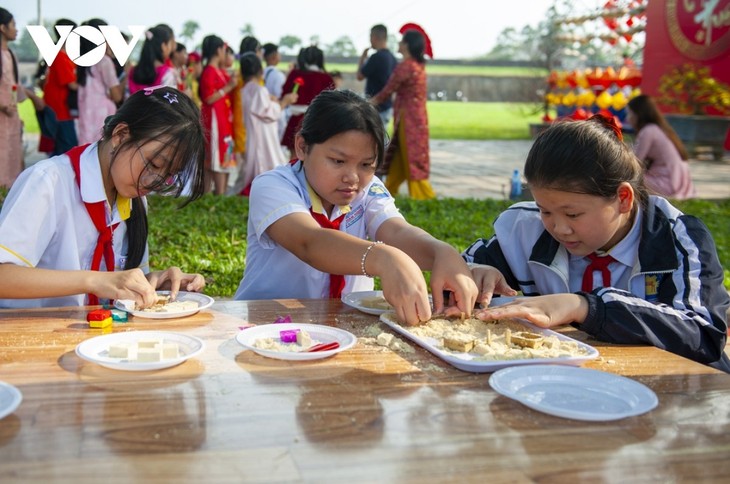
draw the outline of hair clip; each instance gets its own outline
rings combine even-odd
[[[597,122],[607,128],[611,129],[619,141],[623,141],[623,135],[621,127],[618,124],[614,116],[608,116],[598,113],[589,118],[588,121],[592,121]]]
[[[157,86],[145,87],[144,90],[145,96],[150,96],[155,90],[166,87],[163,85],[155,85]]]
[[[163,96],[170,104],[177,103],[179,102],[176,94],[175,94],[171,92],[168,92],[163,95]]]
[[[146,40],[152,40],[154,35],[153,34],[150,30],[146,30],[145,33]]]

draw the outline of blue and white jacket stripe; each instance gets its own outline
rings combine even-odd
[[[622,344],[650,344],[730,373],[730,360],[724,352],[727,335],[727,311],[730,306],[730,298],[723,285],[724,275],[710,231],[698,218],[684,214],[663,198],[651,196],[642,217],[641,237],[638,249],[638,263],[632,270],[628,291],[612,288],[598,288],[589,293],[580,292],[589,302],[588,318],[578,327],[599,340]],[[495,235],[488,240],[479,239],[462,254],[466,261],[494,266],[502,272],[510,286],[528,296],[570,292],[568,282],[568,252],[544,228],[535,202],[522,202],[512,206],[498,217],[494,224]],[[647,295],[647,287],[653,288]]]

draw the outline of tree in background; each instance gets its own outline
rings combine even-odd
[[[251,23],[246,23],[243,28],[240,29],[240,32],[243,37],[250,36],[254,36],[255,38],[254,29]]]
[[[192,41],[195,36],[196,32],[201,28],[198,22],[193,20],[189,20],[184,23],[179,36],[188,45],[188,50],[192,52],[194,50],[192,45]]]
[[[291,35],[284,35],[279,40],[279,48],[284,49],[288,51],[292,54],[297,52],[297,46],[302,46],[302,41],[299,37]]]
[[[358,52],[352,40],[349,36],[341,36],[324,49],[327,56],[348,57],[354,57],[358,55]]]

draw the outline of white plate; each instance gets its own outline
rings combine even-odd
[[[360,291],[358,292],[353,292],[342,296],[342,302],[351,307],[359,310],[362,312],[373,315],[380,315],[386,312],[394,310],[392,308],[388,309],[380,309],[363,305],[363,301],[369,298],[383,298],[383,291]]]
[[[597,358],[599,354],[595,348],[554,331],[537,327],[526,321],[520,320],[523,325],[532,332],[548,336],[554,336],[563,341],[572,341],[588,352],[583,356],[552,358],[538,358],[488,361],[478,359],[477,354],[452,352],[442,350],[435,338],[421,337],[412,333],[398,323],[395,319],[395,313],[385,313],[380,316],[380,320],[389,327],[460,370],[477,373],[493,372],[506,367],[526,365],[543,364],[579,365],[589,360]]]
[[[199,338],[180,333],[161,331],[131,331],[97,336],[84,341],[77,345],[76,354],[83,359],[113,369],[131,371],[144,371],[155,370],[172,367],[178,365],[202,352],[205,344]],[[178,358],[166,359],[156,362],[140,362],[108,357],[108,349],[110,345],[124,342],[133,343],[142,339],[160,339],[165,343],[177,343],[180,354]]]
[[[284,360],[312,360],[326,358],[351,348],[357,342],[357,338],[350,332],[337,328],[328,326],[302,323],[280,323],[255,326],[242,331],[237,334],[236,339],[242,346],[262,356]],[[281,330],[292,330],[298,329],[306,331],[313,340],[323,343],[338,342],[340,346],[333,350],[314,352],[282,352],[258,348],[254,346],[255,340],[269,338],[279,339]]]
[[[190,310],[173,312],[150,312],[126,309],[128,303],[124,300],[115,300],[114,306],[118,309],[123,310],[136,317],[152,319],[168,319],[185,317],[195,314],[201,310],[209,308],[214,303],[214,299],[202,293],[188,292],[180,291],[175,301],[193,301],[198,302],[198,307]],[[157,293],[161,295],[168,295],[171,291],[158,291]],[[135,305],[132,301],[132,307]]]
[[[10,384],[0,381],[0,419],[1,419],[14,412],[22,401],[22,394],[18,388]]]
[[[489,378],[489,384],[494,390],[531,408],[545,413],[565,418],[590,421],[602,421],[615,420],[642,414],[655,408],[658,404],[657,396],[651,389],[638,382],[622,376],[591,369],[551,365],[534,365],[503,369],[496,372]]]

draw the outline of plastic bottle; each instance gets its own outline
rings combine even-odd
[[[519,171],[518,169],[514,169],[511,180],[510,199],[512,200],[516,200],[520,198],[522,194],[522,184]]]

